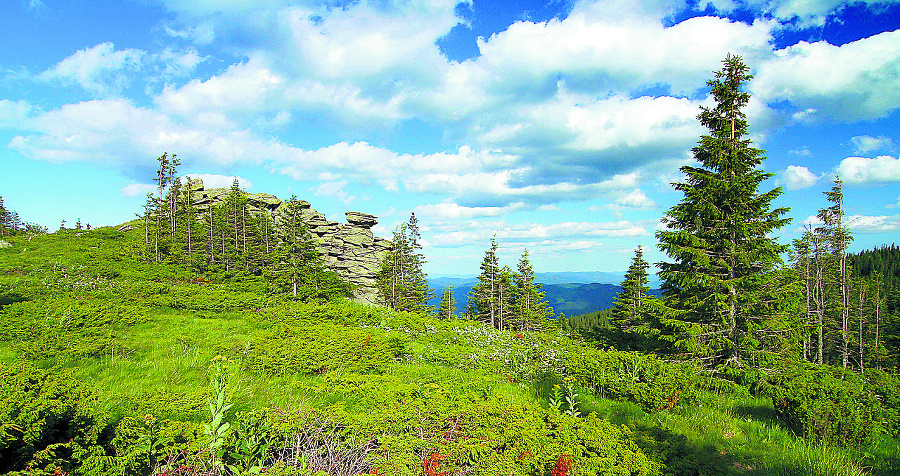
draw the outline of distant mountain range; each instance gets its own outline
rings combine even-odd
[[[568,316],[582,314],[606,309],[612,306],[614,298],[621,290],[620,284],[624,278],[624,272],[560,272],[558,273],[539,273],[536,277],[538,282],[542,283],[546,298],[556,314],[563,313]],[[470,291],[477,282],[477,277],[440,277],[429,279],[428,283],[434,290],[436,296],[428,304],[438,306],[442,291],[449,285],[453,287],[453,293],[456,303],[456,312],[460,313],[464,308]],[[652,276],[651,286],[657,287],[656,276]],[[656,294],[655,290],[650,294]]]

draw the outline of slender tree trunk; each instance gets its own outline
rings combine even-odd
[[[876,365],[878,369],[881,369],[880,348],[880,322],[881,288],[880,283],[877,283],[876,289],[875,306],[875,321],[876,325],[875,334],[875,345]]]
[[[866,287],[864,281],[860,280],[859,283],[859,292],[860,296],[859,307],[859,327],[858,331],[859,349],[859,368],[861,373],[865,370],[864,357],[864,317],[863,312],[865,299]]]
[[[209,225],[209,263],[214,265],[214,221],[212,204],[211,203],[208,205]]]

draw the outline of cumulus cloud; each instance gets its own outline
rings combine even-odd
[[[875,158],[851,157],[844,158],[835,171],[842,179],[846,184],[866,185],[892,183],[896,183],[900,182],[900,158],[888,156],[879,156]]]
[[[349,205],[356,200],[356,196],[350,194],[345,190],[348,184],[348,180],[341,180],[337,181],[327,182],[322,183],[315,187],[308,189],[313,192],[315,196],[331,196],[337,198],[346,205]]]
[[[121,190],[122,195],[131,197],[140,196],[144,196],[149,193],[153,193],[157,190],[157,186],[154,184],[150,184],[132,183],[123,187]]]
[[[495,236],[499,242],[520,246],[524,244],[533,245],[542,241],[551,240],[555,242],[596,242],[597,237],[608,238],[647,236],[652,235],[652,225],[648,222],[633,222],[626,220],[606,222],[565,222],[549,224],[531,222],[523,223],[510,223],[502,219],[497,221],[467,220],[461,227],[458,220],[447,221],[443,227],[439,221],[433,228],[430,241],[434,246],[467,246],[473,243],[484,242]]]
[[[896,74],[900,55],[900,29],[875,35],[836,47],[824,41],[812,43],[803,41],[774,52],[774,56],[760,63],[754,80],[749,87],[751,92],[768,102],[788,101],[800,111],[807,111],[802,120],[828,118],[849,121],[873,119],[884,117],[900,107],[900,75]]]
[[[447,220],[468,219],[478,217],[492,217],[501,216],[514,211],[527,209],[531,208],[522,202],[519,202],[502,207],[467,207],[454,203],[445,203],[422,205],[417,206],[414,211],[421,216]]]
[[[33,109],[32,105],[25,101],[14,101],[3,99],[0,102],[0,129],[10,128],[11,129],[17,128],[26,122]]]
[[[614,201],[616,204],[636,209],[648,210],[656,207],[656,203],[645,195],[642,191],[636,189],[629,192],[619,195]]]
[[[861,136],[855,136],[851,138],[851,143],[855,148],[857,154],[864,154],[872,151],[881,150],[888,150],[893,149],[894,145],[892,139],[884,136],[873,137],[868,135]]]
[[[786,190],[797,190],[811,187],[816,184],[819,178],[806,167],[804,166],[789,165],[786,170],[782,171],[778,177],[778,183],[785,186]]]
[[[146,52],[135,49],[127,49],[116,51],[113,43],[105,42],[92,47],[83,49],[64,59],[50,69],[38,75],[38,79],[49,81],[57,81],[77,84],[87,91],[97,96],[106,96],[117,93],[126,86],[130,79],[127,73],[139,69]]]
[[[900,231],[900,215],[886,216],[872,216],[855,215],[847,217],[847,225],[851,231],[861,233],[879,233],[896,232]]]

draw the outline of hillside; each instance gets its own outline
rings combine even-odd
[[[600,350],[549,325],[544,332],[500,332],[477,322],[447,321],[334,299],[303,302],[270,291],[263,277],[241,272],[198,273],[175,263],[147,263],[140,254],[142,231],[105,228],[88,231],[66,230],[47,235],[8,237],[11,246],[0,250],[0,462],[1,474],[145,475],[149,474],[410,475],[470,474],[563,475],[626,474],[646,475],[893,474],[900,469],[900,451],[894,438],[878,432],[864,443],[847,446],[796,436],[778,416],[772,403],[780,381],[768,379],[769,395],[704,371],[693,362],[675,363],[650,355]]]
[[[613,304],[615,296],[622,290],[619,284],[590,282],[556,282],[568,279],[581,279],[614,278],[620,273],[542,273],[537,276],[545,294],[545,298],[558,316],[561,312],[567,316],[587,313],[610,308]],[[463,312],[470,290],[478,281],[474,278],[437,278],[428,280],[428,284],[435,290],[435,296],[427,302],[437,308],[442,290],[448,286],[452,286],[457,313]],[[655,295],[660,292],[654,289],[651,294]]]

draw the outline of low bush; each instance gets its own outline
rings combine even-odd
[[[254,336],[243,359],[251,373],[267,375],[283,375],[291,373],[308,374],[317,374],[333,371],[364,373],[376,373],[384,371],[388,364],[404,352],[403,339],[395,338],[380,330],[337,325],[327,322],[323,322],[316,325],[309,324],[296,326],[281,324]]]
[[[32,474],[49,474],[55,471],[79,475],[109,474],[115,465],[108,455],[113,432],[104,416],[96,411],[96,399],[66,372],[58,370],[44,371],[22,361],[6,366],[0,363],[0,474],[27,470]]]
[[[876,369],[868,369],[864,372],[863,376],[867,388],[874,392],[881,403],[882,411],[882,422],[886,431],[896,438],[900,436],[900,375]]]
[[[769,390],[777,417],[796,434],[805,438],[819,440],[835,445],[852,444],[865,444],[873,441],[883,429],[882,418],[882,406],[873,388],[869,387],[861,376],[853,372],[830,366],[801,363],[786,366],[782,372],[772,377]]]
[[[569,375],[574,378],[575,385],[590,390],[598,396],[613,399],[630,401],[640,405],[646,412],[671,408],[681,401],[693,401],[699,396],[701,385],[704,380],[700,375],[699,368],[689,363],[671,363],[664,361],[653,355],[632,352],[606,351],[580,346],[573,346],[569,351],[565,365]]]

